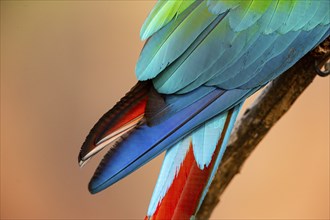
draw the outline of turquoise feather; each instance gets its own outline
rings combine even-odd
[[[201,170],[208,166],[211,161],[214,152],[217,144],[220,138],[221,132],[225,124],[226,119],[227,115],[227,111],[211,120],[208,121],[202,125],[195,131],[191,134],[192,140],[193,150],[194,156],[198,165]]]
[[[146,44],[146,47],[143,49],[136,67],[136,72],[138,80],[146,80],[154,77],[163,70],[183,53],[203,31],[216,17],[215,15],[208,13],[207,9],[205,4],[202,3],[193,9],[190,14],[185,13],[180,16],[176,22],[170,23],[166,30],[161,32],[150,39],[155,41],[152,45]],[[159,38],[160,42],[159,43],[152,38]],[[186,37],[189,32],[189,38]],[[190,6],[194,7],[195,5]]]
[[[186,0],[184,1],[158,1],[148,17],[145,22],[141,29],[141,33],[140,33],[142,41],[143,40],[145,40],[166,25],[175,17],[180,14],[184,11],[192,4],[196,1],[192,0]]]
[[[286,70],[299,60],[299,54],[304,54],[311,50],[314,46],[316,44],[325,39],[329,34],[329,30],[322,27],[318,27],[311,31],[301,31],[300,35],[296,38],[294,42],[284,51],[280,54],[268,61],[257,73],[253,78],[240,87],[245,89],[249,88],[253,88],[257,85],[264,85],[278,76],[284,71]],[[306,45],[306,39],[315,43],[310,45]]]
[[[330,9],[330,2],[327,3],[329,4],[322,5],[324,4],[320,4],[318,8],[318,9],[315,14],[307,24],[305,29],[307,30],[311,30],[315,28],[316,26],[320,24],[329,23]]]
[[[231,40],[225,44],[220,44],[224,47],[221,48],[222,51],[226,51],[226,53],[220,53],[218,58],[216,58],[213,60],[208,59],[207,62],[204,63],[195,68],[195,67],[188,69],[190,66],[194,65],[194,62],[189,62],[184,66],[189,67],[180,71],[187,71],[191,72],[192,77],[190,79],[189,85],[180,90],[180,93],[183,93],[191,91],[201,85],[205,84],[208,80],[218,76],[225,79],[235,76],[233,71],[224,71],[231,66],[236,66],[236,64],[241,58],[249,49],[253,49],[250,45],[257,41],[259,35],[254,33],[260,31],[256,27],[252,27],[245,30],[237,33],[233,32],[233,36]],[[208,50],[212,49],[212,44],[205,42],[202,46],[206,45]],[[195,54],[200,56],[203,53]],[[219,74],[220,71],[224,74]],[[247,44],[249,41],[251,44]],[[226,30],[231,31],[230,29]]]
[[[280,26],[279,32],[282,34],[284,34],[288,32],[293,30],[299,23],[301,23],[304,18],[308,5],[308,0],[302,0],[300,1],[295,1],[293,7],[291,7],[291,12],[288,16],[287,19],[281,27]]]
[[[269,34],[274,32],[278,30],[286,21],[288,19],[289,13],[287,13],[287,10],[292,11],[293,3],[292,1],[287,1],[279,0],[274,7],[275,7],[274,13],[273,14],[269,22],[269,23],[265,29],[265,34]]]
[[[154,80],[154,85],[157,90],[162,93],[169,94],[173,93],[179,90],[186,85],[188,81],[194,78],[194,72],[190,71],[191,67],[200,69],[202,61],[207,62],[213,60],[207,60],[208,57],[204,56],[199,56],[205,52],[205,48],[201,47],[202,44],[207,46],[206,50],[210,53],[216,55],[219,50],[215,50],[216,45],[217,41],[206,41],[210,44],[204,44],[204,41],[209,38],[213,38],[208,34],[213,33],[212,30],[217,26],[219,22],[221,22],[225,14],[221,14],[211,23],[191,45],[183,54],[183,55],[164,71],[161,75],[157,76]],[[185,64],[191,60],[192,58],[194,64],[190,67],[188,63],[189,74],[182,73],[180,70],[182,65]],[[197,60],[193,60],[197,54]],[[204,51],[200,52],[200,47],[203,51],[204,48]],[[213,50],[209,49],[213,46]],[[217,27],[223,27],[221,25]]]
[[[234,88],[238,85],[242,85],[255,76],[262,67],[264,63],[280,54],[293,40],[291,36],[300,32],[289,34],[299,25],[293,18],[301,12],[310,12],[311,15],[296,17],[306,24],[300,30],[309,30],[321,22],[329,24],[328,13],[324,13],[329,6],[320,1],[310,5],[308,1],[286,1],[280,0],[268,2],[261,7],[257,1],[246,1],[238,4],[239,1],[213,1],[203,2],[197,7],[192,5],[190,14],[178,19],[179,24],[174,30],[172,35],[177,34],[177,42],[168,39],[166,33],[163,39],[161,34],[152,36],[141,54],[137,67],[137,75],[140,80],[152,78],[156,89],[160,92],[166,94],[175,93],[186,93],[204,84],[217,86],[221,88]],[[193,14],[197,11],[202,14],[201,19],[214,18],[209,11],[216,13],[228,12],[220,16],[225,16],[217,26],[208,29],[203,26],[196,29],[196,25],[190,25],[197,31],[192,33],[203,33],[198,38],[195,34],[183,43],[185,29],[184,24],[192,24],[195,18]],[[148,45],[153,49],[160,38],[162,43],[157,53],[150,53]],[[169,23],[164,29],[175,25]],[[207,20],[206,25],[210,25],[211,20]],[[188,23],[183,23],[184,18]],[[175,49],[170,45],[176,45]],[[146,68],[140,68],[144,64]],[[255,46],[254,42],[260,43]],[[204,32],[199,32],[204,28]],[[208,54],[207,58],[204,54]]]
[[[263,13],[262,13],[257,9],[261,3],[253,0],[248,0],[250,1],[243,1],[240,6],[233,9],[232,8],[231,14],[229,18],[230,27],[234,30],[232,31],[239,32],[245,30],[250,27],[252,26],[262,17]],[[269,1],[261,1],[264,5],[263,11],[266,11],[271,4],[273,2]]]
[[[253,72],[251,73],[247,70],[250,66],[254,64],[255,68],[262,65],[262,56],[267,55],[266,51],[268,51],[272,48],[273,43],[277,40],[279,35],[274,36],[272,35],[260,35],[258,39],[249,48],[246,52],[239,57],[238,61],[233,64],[223,71],[223,72],[232,74],[229,76],[227,78],[225,74],[218,74],[218,71],[206,80],[205,85],[212,86],[220,85],[230,79],[235,79],[239,82],[245,82],[254,76]],[[213,67],[214,71],[217,71],[217,66]]]
[[[234,9],[240,6],[240,2],[238,1],[232,0],[226,1],[222,1],[208,0],[207,3],[207,5],[211,13],[218,14],[224,13],[225,11],[229,10]]]
[[[289,45],[294,41],[295,37],[299,35],[300,32],[292,32],[286,35],[280,35],[276,37],[276,42],[275,40],[271,46],[272,47],[267,47],[267,50],[256,59],[254,59],[255,61],[249,66],[247,66],[247,68],[240,71],[233,77],[228,77],[227,79],[220,81],[222,82],[217,82],[216,86],[227,89],[231,89],[236,88],[248,82],[248,80],[255,76],[262,69],[265,64],[265,63],[269,62],[272,58],[277,56],[287,49],[288,45]],[[255,84],[252,88],[256,86]],[[251,52],[251,56],[253,56]]]

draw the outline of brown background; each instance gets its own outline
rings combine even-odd
[[[161,158],[156,159],[132,175],[99,194],[91,196],[87,190],[87,184],[101,156],[95,159],[82,170],[77,166],[77,155],[84,138],[98,118],[114,104],[135,82],[134,67],[143,43],[139,39],[139,30],[147,14],[153,6],[154,1],[111,1],[89,2],[84,1],[66,2],[26,2],[22,1],[10,2],[1,1],[1,219],[34,218],[90,219],[141,219],[145,214],[161,162]],[[272,130],[245,165],[240,175],[236,177],[223,196],[221,204],[213,215],[213,219],[329,219],[329,78],[318,78],[299,100],[292,109]]]

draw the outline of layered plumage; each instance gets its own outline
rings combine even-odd
[[[241,105],[245,99],[294,64],[305,54],[329,35],[329,12],[330,2],[326,0],[279,0],[269,1],[247,0],[198,0],[194,1],[158,1],[141,29],[141,38],[147,40],[136,66],[136,74],[139,81],[128,94],[100,119],[88,136],[79,154],[79,160],[82,165],[104,147],[110,144],[110,149],[96,171],[88,187],[92,193],[99,192],[121,179],[164,151],[168,149],[148,212],[148,218],[173,219],[188,219],[196,213],[205,195],[223,154],[232,128]]]

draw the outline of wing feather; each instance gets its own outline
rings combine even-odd
[[[245,0],[210,0],[199,3],[196,7],[192,5],[179,15],[176,22],[176,18],[165,26],[165,27],[150,38],[143,51],[137,66],[137,74],[140,80],[152,78],[157,92],[169,94],[176,93],[181,94],[189,92],[203,85],[213,85],[225,89],[234,88],[238,85],[242,86],[257,75],[263,67],[265,63],[286,51],[300,31],[309,31],[321,24],[323,29],[329,29],[329,1],[309,0],[296,1],[282,0],[271,1]],[[264,74],[264,79],[277,73]],[[291,59],[292,63],[286,66],[287,68],[297,59]],[[273,67],[274,72],[282,68]],[[296,53],[296,58],[304,55]],[[151,54],[148,45],[154,50]],[[194,25],[196,21],[200,21],[199,25]],[[172,32],[166,30],[175,27]],[[311,42],[310,47],[315,46]],[[267,80],[259,80],[263,83]],[[212,24],[217,24],[211,28]]]
[[[259,30],[257,27],[251,27],[243,31],[237,33],[232,31],[229,27],[229,25],[227,25],[228,28],[226,32],[230,31],[234,34],[228,36],[234,36],[227,42],[223,41],[219,43],[220,47],[220,51],[226,51],[223,53],[219,53],[219,57],[212,59],[207,59],[206,62],[197,62],[198,58],[199,60],[203,53],[200,52],[193,55],[191,61],[186,63],[181,68],[180,72],[186,71],[190,72],[188,80],[189,85],[187,85],[178,92],[185,93],[193,90],[204,84],[209,80],[217,76],[224,79],[228,78],[233,77],[233,71],[224,71],[230,66],[236,66],[236,63],[241,59],[244,54],[248,53],[249,48],[254,49],[250,46],[259,39],[259,34],[257,34]],[[213,47],[212,43],[206,42],[201,46],[205,46],[204,50],[207,54],[207,51],[215,47]],[[256,55],[252,53],[250,57],[254,57]],[[221,25],[226,25],[225,20]],[[219,29],[224,30],[220,26]]]
[[[302,0],[298,1],[295,1],[293,7],[291,7],[291,11],[285,23],[280,27],[279,32],[283,34],[288,33],[286,32],[292,31],[295,27],[299,25],[299,23],[303,21],[305,16],[306,11],[308,6],[308,0]]]
[[[173,93],[181,89],[184,85],[188,84],[189,80],[194,79],[194,72],[196,72],[196,68],[198,68],[197,73],[202,67],[203,60],[204,63],[213,60],[207,60],[209,56],[198,56],[196,61],[195,55],[204,55],[205,49],[209,53],[211,53],[210,56],[214,56],[212,53],[218,54],[218,50],[210,50],[211,46],[216,47],[217,41],[211,40],[213,31],[216,27],[219,31],[218,25],[219,23],[224,24],[221,22],[225,15],[226,14],[221,14],[207,27],[182,55],[182,56],[166,69],[164,72],[154,79],[154,83],[155,87],[159,92],[167,94]],[[188,70],[186,69],[182,70],[181,67],[183,63],[187,68],[188,66],[189,75],[182,72]],[[194,65],[189,65],[192,61]],[[195,58],[195,60],[190,60]],[[199,50],[203,50],[202,52]]]
[[[303,30],[307,30],[306,25],[307,27],[307,24],[315,15],[316,14],[319,7],[325,6],[326,5],[321,3],[323,2],[316,0],[311,0],[307,1],[306,11],[302,14],[300,15],[302,16],[297,18],[297,19],[299,18],[299,22],[296,27],[294,27],[293,31],[297,31],[303,29]],[[324,1],[327,2],[328,0]]]
[[[239,60],[227,68],[224,72],[232,74],[228,78],[223,74],[218,74],[216,67],[213,67],[215,72],[212,76],[208,78],[205,84],[211,86],[219,85],[225,81],[231,78],[240,78],[244,83],[248,78],[253,77],[253,73],[247,74],[243,74],[249,72],[244,70],[255,63],[258,63],[257,66],[260,65],[263,55],[264,57],[267,53],[266,51],[273,47],[273,43],[278,39],[279,35],[273,36],[275,35],[260,35],[258,39],[251,46],[242,56]]]
[[[182,54],[210,24],[210,23],[218,17],[208,12],[207,7],[202,3],[196,2],[176,19],[169,23],[169,24],[154,35],[148,40],[140,55],[136,68],[136,75],[139,80],[145,80],[153,78],[157,75]]]
[[[315,14],[314,15],[307,24],[305,29],[309,30],[313,29],[318,25],[324,23],[329,23],[330,9],[330,1],[328,1],[328,4],[319,4],[319,6]]]
[[[267,10],[271,4],[273,2],[269,1],[260,1],[250,0],[248,1],[242,1],[239,7],[236,8],[231,11],[231,14],[229,18],[231,28],[236,32],[242,31],[250,27],[258,21]]]
[[[175,17],[179,15],[192,4],[196,1],[193,0],[186,0],[182,1],[158,1],[153,9],[150,13],[143,25],[141,29],[141,39],[144,40],[146,39],[159,30],[167,24]]]
[[[233,77],[229,77],[223,81],[219,83],[219,81],[216,85],[222,88],[226,89],[230,89],[238,87],[246,83],[260,71],[271,59],[280,55],[287,49],[296,38],[300,32],[291,32],[285,35],[277,35],[276,40],[268,47],[266,46],[267,50],[262,54],[252,63],[247,68],[240,71]],[[264,72],[265,75],[271,71],[267,69],[267,72]],[[276,66],[277,63],[273,65]]]
[[[329,34],[330,30],[325,28],[321,26],[319,26],[314,29],[309,31],[301,31],[300,33],[288,47],[282,52],[276,56],[274,56],[263,65],[256,73],[254,77],[247,82],[241,85],[240,88],[253,88],[257,85],[263,85],[277,77],[280,74],[289,68],[301,58],[301,54],[305,54],[321,41],[323,41]],[[306,40],[312,43],[306,46]],[[290,32],[291,34],[296,32]]]

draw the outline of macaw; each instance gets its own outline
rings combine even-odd
[[[198,210],[225,151],[227,142],[239,111],[245,99],[292,66],[304,55],[330,35],[330,0],[190,0],[178,1],[171,0],[157,2],[141,28],[141,39],[146,41],[136,66],[137,84],[110,110],[95,124],[82,146],[78,157],[81,166],[107,145],[110,149],[101,162],[89,184],[90,193],[96,193],[110,186],[134,171],[161,153],[166,151],[165,157],[147,214],[147,219],[190,219]]]

